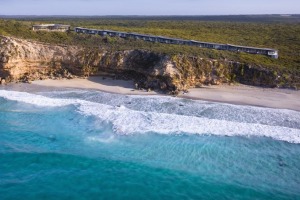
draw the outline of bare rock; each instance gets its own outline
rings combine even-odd
[[[197,83],[195,86],[195,88],[202,88],[203,86],[203,84],[201,83]]]
[[[6,84],[6,80],[5,79],[1,79],[1,85],[2,85]]]
[[[217,79],[212,79],[211,84],[214,85],[220,85],[222,83]]]
[[[167,88],[167,84],[165,82],[161,82],[160,85],[160,89],[162,90],[166,90]]]

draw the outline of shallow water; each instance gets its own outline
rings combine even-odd
[[[0,199],[161,199],[300,199],[300,112],[285,110],[233,105],[164,97],[150,97],[118,95],[89,90],[78,90],[70,89],[58,90],[44,89],[38,91],[20,92],[0,89]]]

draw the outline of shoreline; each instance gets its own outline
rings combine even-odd
[[[258,107],[278,109],[286,109],[300,112],[300,92],[295,91],[288,89],[282,89],[262,88],[253,86],[243,85],[239,84],[234,86],[213,86],[201,88],[194,88],[190,89],[188,94],[183,95],[179,95],[179,97],[184,98],[195,100],[201,100],[211,102],[226,103],[236,105],[254,106]],[[241,91],[235,91],[239,89]],[[297,94],[292,92],[297,92]]]
[[[201,88],[191,88],[187,94],[182,92],[176,97],[189,99],[223,103],[238,105],[244,105],[282,109],[287,109],[296,111],[300,111],[300,91],[288,89],[264,88],[239,84],[231,86],[227,85],[209,86],[205,86]],[[106,77],[94,76],[87,79],[79,79],[79,78],[67,80],[49,80],[33,81],[31,85],[38,86],[60,88],[92,89],[110,93],[114,93],[128,95],[146,95],[151,96],[155,95],[164,96],[170,96],[158,92],[152,91],[148,92],[144,90],[138,90],[134,89],[134,81],[119,80],[115,80]],[[20,84],[15,84],[25,88],[25,82]]]

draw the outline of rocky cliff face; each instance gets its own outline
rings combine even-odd
[[[65,46],[45,44],[31,41],[7,37],[0,37],[0,77],[8,82],[11,81],[27,81],[50,78],[54,79],[67,78],[72,78],[76,76],[101,75],[108,75],[124,79],[133,79],[138,83],[139,87],[155,89],[159,89],[175,93],[180,90],[184,90],[204,84],[215,84],[228,83],[234,81],[254,85],[273,87],[284,81],[282,77],[273,71],[267,70],[261,67],[253,67],[238,63],[226,61],[219,61],[179,55],[171,56],[140,50],[120,51],[110,52],[99,49],[95,49],[72,46]]]
[[[159,88],[167,90],[172,90],[176,88],[172,83],[172,77],[178,73],[173,62],[167,56],[156,54],[150,52],[137,50],[117,52],[109,52],[97,49],[88,49],[81,47],[52,45],[40,43],[33,41],[24,40],[7,37],[0,37],[0,77],[8,82],[13,81],[29,81],[37,79],[43,79],[50,78],[54,79],[65,78],[71,78],[74,76],[103,75],[103,74],[123,78],[136,80],[141,87],[148,87]]]

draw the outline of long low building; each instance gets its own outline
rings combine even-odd
[[[278,59],[278,50],[267,48],[259,48],[255,47],[241,46],[229,44],[224,44],[204,42],[192,40],[185,40],[173,38],[164,37],[160,36],[149,35],[134,33],[123,32],[108,30],[100,30],[77,27],[75,29],[75,33],[94,34],[105,36],[117,37],[126,38],[131,38],[138,39],[151,42],[157,42],[169,44],[188,45],[193,46],[197,46],[201,48],[205,48],[221,50],[225,50],[238,52],[242,52],[254,54],[259,54],[268,56],[275,59]]]
[[[70,30],[70,25],[54,24],[42,24],[38,25],[33,25],[32,28],[33,31],[53,31],[62,32],[66,32]]]

